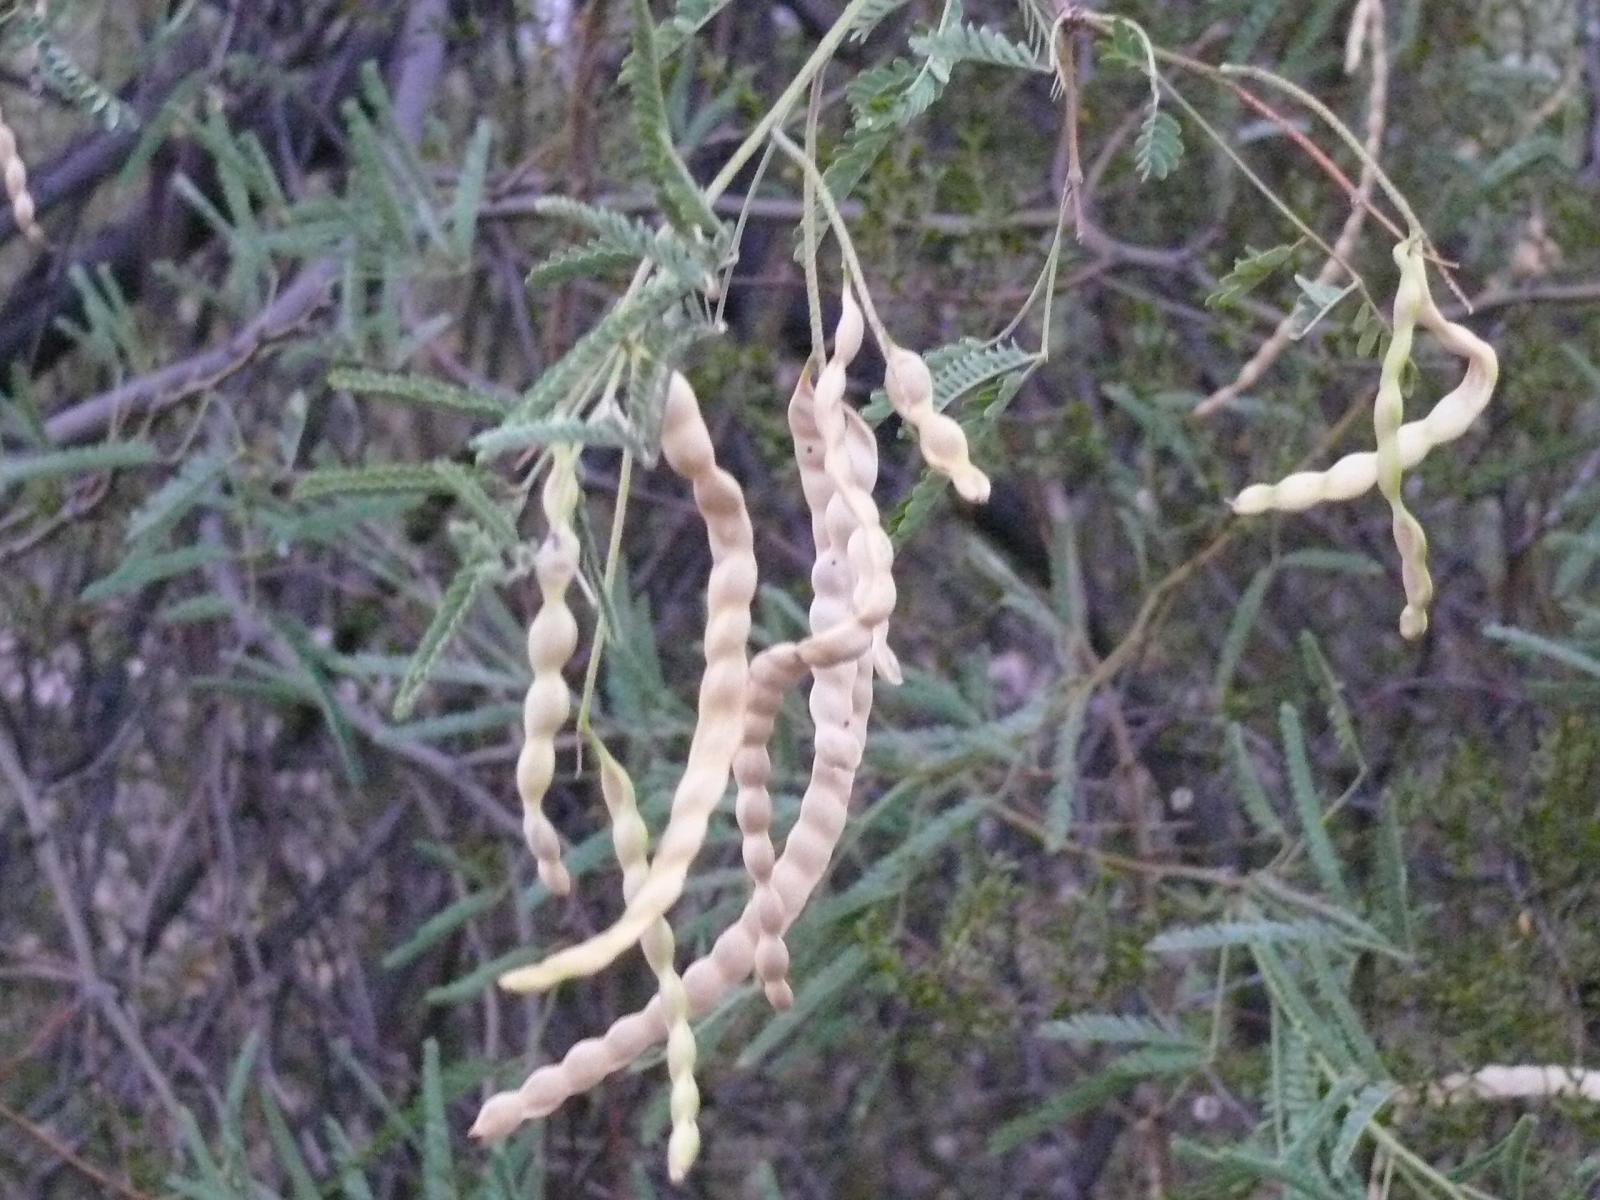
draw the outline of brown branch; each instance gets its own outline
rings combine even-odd
[[[0,1101],[0,1116],[15,1125],[26,1134],[46,1147],[55,1157],[92,1181],[107,1194],[112,1194],[130,1200],[155,1200],[152,1196],[113,1176],[84,1159],[44,1127],[33,1122],[25,1115]]]

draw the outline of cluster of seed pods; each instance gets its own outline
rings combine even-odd
[[[1400,493],[1402,472],[1418,465],[1436,447],[1461,437],[1489,403],[1498,377],[1498,359],[1492,347],[1465,327],[1444,317],[1431,297],[1420,238],[1397,244],[1393,255],[1401,273],[1393,310],[1393,328],[1374,404],[1375,451],[1348,454],[1323,471],[1294,473],[1275,484],[1247,486],[1232,502],[1233,510],[1243,516],[1275,511],[1302,511],[1318,504],[1357,498],[1377,485],[1390,504],[1407,603],[1400,620],[1400,633],[1414,639],[1426,631],[1433,587],[1427,566],[1426,538],[1419,524],[1406,508]],[[1432,334],[1449,352],[1466,362],[1464,377],[1421,419],[1403,423],[1402,375],[1418,327]]]
[[[751,527],[738,484],[720,468],[694,393],[681,375],[671,379],[662,425],[662,456],[691,484],[711,550],[704,670],[696,729],[657,854],[651,859],[626,772],[598,743],[602,789],[614,822],[617,856],[623,870],[624,913],[612,926],[587,941],[500,978],[509,990],[540,991],[568,978],[595,973],[637,943],[658,979],[658,993],[645,1008],[616,1021],[604,1034],[575,1043],[559,1061],[536,1069],[520,1087],[494,1095],[482,1106],[472,1136],[492,1140],[549,1113],[666,1040],[671,1093],[670,1175],[681,1180],[699,1148],[692,1021],[755,975],[774,1007],[792,1004],[786,935],[825,873],[846,823],[855,778],[864,753],[876,675],[896,684],[900,670],[886,638],[896,600],[892,547],[871,494],[879,466],[875,434],[845,401],[846,373],[864,338],[862,311],[846,287],[832,353],[813,381],[803,373],[789,404],[788,419],[816,552],[808,636],[769,647],[746,661],[756,577]],[[665,915],[678,898],[731,774],[736,787],[735,811],[752,892],[740,917],[679,977],[673,969],[673,939]],[[897,347],[885,347],[891,400],[916,432],[925,459],[970,499],[987,497],[989,481],[972,465],[960,426],[932,409],[932,380],[919,356]],[[810,778],[780,854],[773,843],[769,741],[785,696],[810,675],[808,705],[814,728]]]

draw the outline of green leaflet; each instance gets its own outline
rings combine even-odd
[[[498,418],[504,416],[508,406],[505,400],[422,375],[374,370],[365,368],[337,367],[329,371],[326,382],[330,388],[380,396],[391,399],[440,407],[478,415]]]
[[[1303,337],[1347,296],[1356,290],[1357,285],[1354,281],[1342,287],[1320,283],[1316,280],[1297,274],[1293,277],[1300,292],[1290,313],[1290,325],[1291,337],[1297,340]]]
[[[1344,880],[1337,854],[1325,828],[1322,806],[1313,783],[1307,749],[1298,711],[1286,702],[1279,709],[1279,723],[1290,785],[1290,793],[1296,809],[1309,858],[1323,886],[1331,897],[1346,909],[1354,909],[1353,898]]]
[[[1545,657],[1589,675],[1600,677],[1600,659],[1572,645],[1513,627],[1497,624],[1484,626],[1484,636],[1506,644],[1521,653]]]
[[[1135,142],[1135,163],[1141,181],[1164,180],[1176,167],[1184,153],[1181,127],[1176,118],[1151,104]]]
[[[1245,742],[1243,728],[1237,723],[1230,723],[1228,733],[1229,749],[1242,805],[1246,814],[1261,835],[1281,840],[1287,836],[1287,831],[1267,796]]]
[[[79,597],[86,603],[98,603],[155,582],[176,577],[232,556],[226,547],[204,543],[162,553],[144,555],[132,554],[113,571],[86,586]]]
[[[905,5],[908,0],[871,0],[858,13],[852,26],[850,34],[851,39],[859,42],[865,40],[884,19]]]
[[[99,118],[106,131],[113,131],[125,123],[137,124],[138,118],[135,112],[86,73],[57,41],[47,26],[43,7],[33,12],[21,12],[20,5],[5,15],[6,24],[13,18],[20,18],[18,28],[21,39],[28,41],[35,51],[38,73],[47,85],[72,107]]]
[[[580,245],[559,250],[531,269],[526,280],[530,288],[552,287],[575,279],[592,278],[624,271],[635,266],[640,256],[630,249],[597,237]]]
[[[914,36],[910,40],[910,49],[928,59],[936,58],[946,63],[972,62],[1045,73],[1052,69],[1031,47],[1015,42],[994,29],[982,25],[957,24],[934,33]]]
[[[654,23],[647,0],[632,0],[632,51],[623,65],[621,77],[631,96],[636,135],[639,139],[642,157],[664,215],[683,234],[697,228],[709,234],[720,233],[720,222],[674,147],[662,88]]]
[[[441,1078],[439,1045],[435,1038],[425,1040],[421,1091],[423,1152],[422,1159],[422,1189],[425,1200],[457,1200],[458,1195],[454,1180],[454,1165],[451,1150],[451,1130],[445,1107],[444,1089]]]
[[[1152,1018],[1125,1014],[1081,1013],[1064,1019],[1048,1022],[1039,1027],[1039,1035],[1048,1039],[1080,1043],[1176,1046],[1197,1047],[1195,1039]]]
[[[1352,716],[1343,696],[1342,685],[1336,676],[1314,633],[1308,629],[1301,632],[1299,642],[1303,662],[1315,688],[1323,697],[1329,722],[1333,729],[1340,748],[1352,762],[1358,765],[1365,765]]]
[[[1045,818],[1047,851],[1057,852],[1064,843],[1077,807],[1077,795],[1081,779],[1078,756],[1091,695],[1087,689],[1079,689],[1073,696],[1057,736],[1053,760],[1054,782],[1049,793]]]
[[[489,911],[506,898],[505,887],[494,887],[468,894],[443,908],[420,925],[412,935],[385,955],[381,964],[385,970],[394,970],[405,965],[435,946],[457,929]]]
[[[1213,688],[1219,699],[1226,699],[1249,637],[1256,624],[1267,592],[1277,573],[1277,564],[1270,563],[1258,571],[1242,593],[1225,637],[1215,673]]]
[[[0,487],[36,479],[150,465],[160,460],[159,452],[152,443],[138,438],[124,441],[112,441],[82,447],[9,455],[0,461]]]
[[[1302,1200],[1349,1200],[1326,1181],[1318,1177],[1314,1168],[1288,1163],[1252,1150],[1228,1147],[1212,1148],[1184,1139],[1178,1139],[1175,1144],[1179,1150],[1188,1155],[1227,1168],[1244,1177],[1285,1184],[1294,1189],[1287,1194]]]
[[[990,1155],[1003,1154],[1085,1112],[1101,1107],[1145,1078],[1168,1075],[1185,1075],[1205,1065],[1203,1053],[1192,1047],[1150,1047],[1113,1061],[1083,1082],[1072,1085],[1051,1097],[1038,1109],[1003,1125],[990,1136],[987,1147]]]
[[[1380,1111],[1399,1090],[1394,1083],[1384,1082],[1369,1085],[1362,1089],[1351,1102],[1330,1155],[1330,1165],[1336,1174],[1349,1165],[1361,1139]]]
[[[558,252],[529,272],[529,286],[548,286],[570,279],[634,266],[641,259],[653,262],[677,278],[685,291],[705,289],[714,283],[719,258],[714,248],[696,232],[687,237],[670,227],[653,229],[636,218],[565,197],[544,197],[535,206],[539,213],[581,225],[595,236],[583,245]]]
[[[1227,947],[1290,942],[1343,942],[1346,936],[1335,926],[1316,920],[1283,921],[1260,918],[1217,922],[1171,929],[1152,938],[1145,946],[1152,953],[1172,953],[1219,949]]]
[[[461,169],[451,210],[450,230],[453,249],[464,262],[470,260],[474,243],[487,173],[490,149],[493,139],[493,124],[486,119],[481,119],[476,126]]]
[[[458,629],[478,591],[488,579],[488,572],[484,563],[469,561],[460,568],[449,584],[429,625],[411,658],[400,684],[392,709],[395,719],[403,720],[409,717],[422,688],[443,651]]]
[[[476,436],[470,443],[482,462],[507,452],[558,444],[576,444],[582,446],[628,447],[636,444],[636,439],[616,421],[552,420],[514,421]]]
[[[573,345],[571,349],[544,373],[516,404],[509,417],[511,422],[524,422],[547,415],[564,401],[586,395],[595,388],[615,353],[648,326],[662,319],[667,310],[685,298],[685,291],[680,282],[668,274],[649,280],[630,297],[625,297]]]
[[[145,539],[153,540],[167,532],[211,492],[211,486],[230,464],[227,459],[208,453],[199,453],[188,459],[179,470],[141,504],[130,517],[124,535],[124,541],[130,544]]]
[[[446,493],[453,490],[453,484],[444,475],[437,463],[391,463],[352,467],[318,468],[302,473],[296,481],[294,494],[297,499],[307,500],[333,496],[419,492],[428,493]]]
[[[448,460],[416,464],[381,464],[358,467],[319,468],[302,474],[296,484],[295,497],[302,500],[334,496],[409,493],[453,494],[501,546],[513,546],[519,542],[515,523],[507,508],[490,497],[484,486],[490,477]]]
[[[672,55],[729,4],[731,0],[678,0],[674,13],[657,31],[656,40],[659,56],[664,57]]]
[[[1245,257],[1235,259],[1233,266],[1204,301],[1206,308],[1220,308],[1237,306],[1242,299],[1271,277],[1291,260],[1304,239],[1298,239],[1294,242],[1274,246],[1264,251],[1247,248]]]

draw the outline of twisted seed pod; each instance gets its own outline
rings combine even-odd
[[[882,660],[899,672],[886,643],[887,619],[893,606],[892,549],[881,530],[870,490],[877,473],[876,440],[863,421],[842,403],[843,375],[840,355],[824,371],[810,408],[824,442],[824,465],[834,491],[826,507],[814,578],[818,602],[811,609],[812,636],[800,647],[800,658],[812,660],[815,676],[808,703],[814,726],[814,753],[811,776],[801,810],[821,811],[831,819],[819,840],[814,823],[798,822],[785,849],[812,856],[825,866],[841,829],[864,746],[873,660]],[[789,957],[781,932],[798,912],[787,910],[775,885],[757,891],[757,914],[760,926],[754,965],[771,1004],[786,1008],[793,998],[786,979]],[[831,659],[814,648],[831,643]],[[852,603],[847,607],[840,602],[847,591]],[[847,292],[846,319],[852,306]]]
[[[548,532],[535,557],[535,571],[543,603],[528,630],[527,653],[534,674],[524,704],[524,741],[516,766],[517,787],[524,807],[524,835],[537,863],[539,878],[553,895],[567,895],[571,886],[570,876],[562,862],[560,842],[556,830],[542,810],[542,801],[553,779],[555,760],[554,740],[570,712],[570,694],[562,672],[577,646],[578,628],[565,596],[578,568],[578,542],[571,523],[578,496],[575,452],[569,447],[555,453],[541,496]]]
[[[828,502],[825,517],[848,531],[847,559],[856,574],[850,614],[835,627],[810,637],[792,652],[767,653],[751,665],[751,697],[763,693],[766,682],[797,678],[805,664],[822,669],[848,662],[854,669],[842,720],[837,702],[831,698],[820,714],[818,752],[795,824],[770,874],[770,886],[781,907],[779,935],[792,924],[823,875],[846,822],[849,797],[865,743],[865,732],[872,699],[871,654],[877,631],[893,610],[892,549],[882,532],[869,489],[876,472],[876,444],[869,429],[842,405],[843,370],[827,380],[821,424],[831,433],[821,454],[830,478],[846,483]],[[507,1135],[525,1120],[540,1118],[629,1064],[669,1034],[666,1007],[660,995],[642,1010],[619,1019],[604,1035],[579,1042],[559,1062],[535,1070],[519,1089],[497,1094],[483,1105],[471,1133],[487,1140]],[[718,937],[710,952],[683,972],[682,983],[692,1017],[708,1012],[753,972],[763,929],[763,904],[753,895],[738,920]],[[746,719],[759,719],[772,702],[747,704]],[[810,494],[824,496],[820,480]]]
[[[877,438],[872,429],[855,410],[845,408],[845,449],[853,480],[869,494],[877,479],[879,462]],[[875,627],[872,652],[874,669],[894,686],[902,683],[902,673],[897,657],[887,643],[888,623],[886,619]],[[892,571],[892,557],[883,569]]]
[[[760,927],[756,956],[766,998],[776,1008],[787,1008],[794,999],[786,981],[787,951],[780,939],[785,910],[771,882],[776,853],[771,836],[772,804],[768,788],[772,763],[767,747],[783,697],[808,670],[794,643],[780,643],[752,659],[741,748],[734,757],[733,772],[737,788],[736,815],[742,836],[742,857],[753,886],[752,901]],[[817,553],[812,573],[813,595],[811,621],[847,618],[849,582],[842,556],[836,561],[829,557],[823,514],[835,488],[823,467],[824,447],[815,425],[812,390],[803,374],[788,405],[788,419],[803,491],[810,512]]]
[[[1489,403],[1498,377],[1498,361],[1494,349],[1464,326],[1447,320],[1433,301],[1419,257],[1413,268],[1400,247],[1395,254],[1402,267],[1402,291],[1406,288],[1408,273],[1412,290],[1408,300],[1409,321],[1433,334],[1450,353],[1466,361],[1466,370],[1460,383],[1419,420],[1401,424],[1392,436],[1393,454],[1402,470],[1417,466],[1434,448],[1461,437]],[[1358,498],[1379,482],[1379,455],[1373,451],[1346,455],[1322,472],[1295,472],[1275,484],[1246,487],[1232,502],[1232,509],[1242,516],[1274,511],[1301,511],[1320,503]],[[1396,523],[1395,535],[1402,552],[1402,567],[1409,603],[1402,620],[1402,634],[1415,637],[1425,629],[1425,614],[1420,622],[1409,615],[1426,588],[1425,539]],[[1397,336],[1402,326],[1401,295],[1397,294],[1395,321]]]
[[[1426,561],[1426,535],[1404,503],[1398,437],[1404,414],[1402,375],[1409,358],[1426,282],[1426,270],[1419,239],[1395,247],[1394,256],[1401,273],[1395,300],[1391,343],[1385,356],[1374,406],[1378,486],[1391,508],[1393,534],[1402,562],[1402,579],[1407,602],[1400,619],[1401,636],[1413,640],[1427,629],[1427,608],[1434,592]]]
[[[694,1077],[697,1044],[689,1018],[688,998],[674,964],[675,940],[669,923],[662,917],[645,933],[640,944],[648,964],[657,978],[663,1017],[667,1025],[667,1060],[670,1084],[671,1131],[668,1152],[669,1174],[674,1182],[681,1182],[697,1155],[700,1142],[698,1126],[699,1093]],[[632,779],[597,737],[590,742],[600,765],[602,793],[613,824],[613,837],[616,855],[623,872],[624,901],[631,900],[648,875],[648,831],[638,810]]]
[[[777,1009],[788,1008],[794,997],[785,979],[789,957],[780,937],[786,912],[771,882],[776,857],[771,834],[772,806],[768,785],[772,766],[767,746],[784,694],[807,672],[794,643],[782,643],[762,652],[752,661],[741,747],[733,761],[733,773],[737,786],[736,815],[742,835],[742,857],[753,884],[753,900],[760,927],[756,958],[758,974],[769,1002]]]
[[[921,356],[903,347],[892,346],[887,349],[885,387],[889,401],[899,414],[916,432],[922,456],[934,470],[947,476],[963,498],[974,503],[984,503],[990,494],[990,483],[986,475],[971,462],[965,434],[953,419],[935,410],[932,405],[933,387],[931,373]]]
[[[0,171],[16,226],[29,239],[40,244],[46,239],[35,218],[36,206],[28,187],[26,166],[20,154],[14,133],[0,112]]]
[[[728,782],[732,759],[741,742],[748,665],[746,655],[756,578],[752,528],[739,483],[716,465],[713,445],[692,389],[681,374],[673,373],[664,407],[660,449],[674,470],[691,482],[696,505],[705,523],[713,561],[707,588],[708,615],[704,641],[706,665],[700,686],[697,723],[666,828],[648,874],[620,918],[607,930],[538,964],[502,975],[500,985],[514,991],[542,991],[565,979],[595,973],[636,942],[680,897],[690,866],[704,839],[706,828]]]
[[[774,854],[771,838],[770,759],[766,747],[783,694],[803,675],[806,665],[796,646],[784,643],[765,652],[753,662],[743,745],[733,768],[739,787],[737,811],[744,838],[744,862],[755,886],[755,900],[761,928],[755,959],[756,971],[770,1004],[781,1009],[791,1006],[794,997],[786,978],[790,955],[781,937],[786,914],[770,880]],[[828,445],[816,424],[815,396],[803,376],[787,411],[804,493],[811,510],[816,556],[812,574],[813,600],[808,618],[814,635],[851,618],[850,601],[853,581],[848,554],[848,541],[857,529],[851,507],[839,496],[839,483],[830,472],[843,464],[852,486],[869,491],[876,476],[876,441],[863,422],[855,418],[866,439],[866,451],[858,440],[845,447],[844,457],[828,457]],[[816,745],[822,748],[835,733],[823,721],[849,722],[838,717],[835,695],[848,694],[860,667],[856,662],[816,667],[810,705],[816,724]],[[860,349],[864,322],[848,287],[843,296],[832,362],[845,368]],[[887,662],[886,620],[873,631]],[[855,433],[832,421],[835,438]]]

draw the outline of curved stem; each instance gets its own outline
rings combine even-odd
[[[817,269],[818,242],[815,217],[817,184],[813,173],[804,173],[802,220],[804,270],[812,344],[812,354],[819,364],[826,353],[826,346]],[[814,80],[807,109],[805,131],[805,154],[808,161],[815,162],[817,153],[817,138],[823,71],[819,70]]]
[[[775,128],[770,132],[774,144],[801,167],[817,188],[817,194],[840,246],[848,270],[855,283],[866,319],[882,349],[886,352],[895,345],[880,319],[866,284],[866,277],[843,219],[827,185],[815,163],[780,130]]]
[[[1239,76],[1253,79],[1279,89],[1294,98],[1321,118],[1373,174],[1379,185],[1404,218],[1411,236],[1428,243],[1423,226],[1404,194],[1349,127],[1321,101],[1305,89],[1285,78],[1267,70],[1249,65],[1225,64],[1215,70],[1224,78]]]
[[[766,114],[736,149],[706,189],[707,203],[714,203],[731,185],[739,171],[784,121],[815,75],[831,58],[859,16],[875,0],[850,0],[834,23]]]

